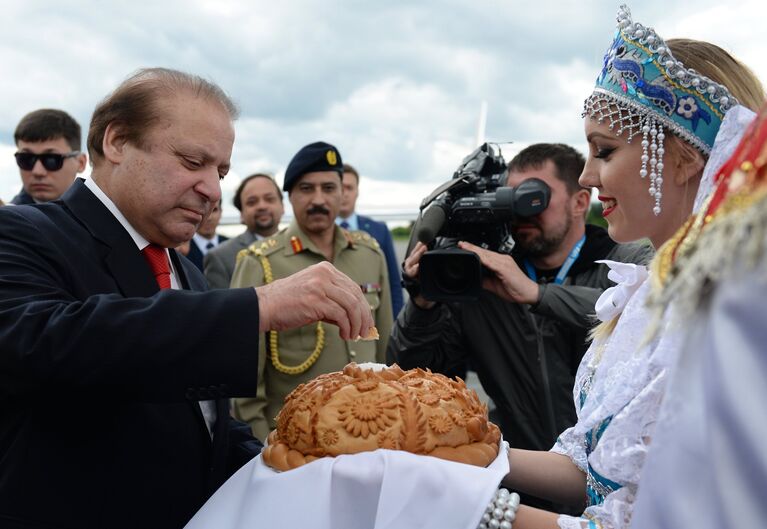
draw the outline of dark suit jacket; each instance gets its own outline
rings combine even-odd
[[[226,400],[228,396],[255,395],[257,378],[258,302],[252,289],[201,292],[206,288],[203,276],[186,260],[170,252],[185,290],[160,290],[130,235],[79,178],[60,201],[40,205],[0,208],[0,527],[135,528],[142,527],[181,528],[217,487],[238,467],[257,454],[261,445],[250,436],[249,428],[228,418]],[[197,400],[216,399],[220,419],[212,443]],[[221,336],[230,337],[222,347]]]
[[[15,205],[32,204],[34,203],[34,199],[22,188],[18,194],[14,196],[10,203]]]
[[[386,258],[391,295],[393,314],[395,321],[403,305],[403,296],[401,284],[400,266],[393,245],[391,234],[385,223],[376,221],[366,216],[358,215],[358,228],[367,232],[377,240]]]
[[[194,240],[190,240],[190,251],[186,257],[202,272],[204,271],[203,265],[204,261],[204,256],[202,252]],[[223,236],[219,234],[219,244],[220,244],[228,240],[228,237]]]

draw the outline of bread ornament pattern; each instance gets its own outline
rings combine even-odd
[[[277,470],[284,471],[298,467],[322,457],[359,453],[380,448],[399,450],[485,467],[497,457],[500,438],[499,428],[488,420],[487,408],[459,377],[454,380],[428,370],[416,369],[405,371],[396,365],[379,370],[365,369],[351,362],[342,371],[322,375],[298,387],[286,397],[284,405],[277,417],[277,428],[268,436],[268,447],[262,452],[263,462]]]

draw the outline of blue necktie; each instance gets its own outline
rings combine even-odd
[[[348,230],[350,227],[349,223],[345,220],[341,222],[340,225],[342,228]]]

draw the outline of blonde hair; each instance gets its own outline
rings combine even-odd
[[[723,49],[716,45],[708,42],[690,39],[669,39],[667,44],[675,58],[680,61],[688,68],[692,69],[714,81],[727,87],[731,94],[737,98],[740,104],[757,113],[765,102],[764,88],[761,82],[749,68]],[[670,140],[666,147],[667,152],[673,156],[679,157],[683,163],[693,163],[700,153],[690,145],[675,135],[669,135],[666,140]],[[703,155],[704,161],[708,157]]]
[[[600,322],[588,332],[588,340],[593,342],[596,341],[605,341],[612,333],[616,327],[620,317],[620,315],[618,315],[613,318],[605,322]]]
[[[667,44],[674,57],[688,67],[718,83],[727,87],[732,95],[736,97],[742,105],[757,113],[765,101],[765,92],[762,83],[750,69],[719,46],[703,41],[682,38],[666,40]]]

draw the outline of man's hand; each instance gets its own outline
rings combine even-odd
[[[528,277],[519,267],[511,256],[490,251],[462,241],[457,244],[462,249],[476,253],[485,267],[494,273],[494,277],[483,278],[483,288],[508,301],[519,303],[534,304],[538,302],[539,292],[539,285]]]
[[[404,261],[403,266],[403,275],[412,279],[417,279],[419,275],[420,263],[421,258],[427,250],[427,246],[419,241],[416,244],[411,252]],[[414,303],[419,307],[423,309],[431,309],[436,303],[423,298],[420,294],[411,298]]]
[[[361,287],[329,263],[324,262],[312,266],[290,276],[256,288],[259,302],[259,330],[263,332],[271,330],[278,331],[297,327],[318,321],[323,321],[339,326],[341,339],[349,340],[368,336],[369,330],[375,326],[370,307],[362,292]]]

